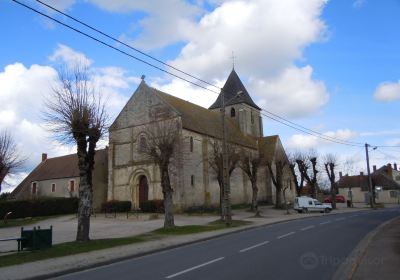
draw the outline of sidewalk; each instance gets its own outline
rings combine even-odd
[[[368,280],[376,279],[395,280],[400,279],[400,217],[385,226],[373,237],[360,261],[359,259],[359,264],[352,278],[354,280]]]
[[[299,214],[291,210],[291,214],[287,216],[286,211],[273,209],[271,206],[260,207],[262,217],[255,218],[253,213],[244,210],[233,210],[234,219],[239,220],[252,221],[251,225],[237,228],[233,228],[190,235],[180,236],[172,236],[161,239],[135,244],[117,247],[80,254],[29,263],[21,265],[0,268],[1,279],[20,279],[53,275],[66,271],[73,271],[108,263],[118,260],[122,260],[134,256],[138,256],[162,250],[166,248],[171,248],[198,241],[216,237],[233,232],[247,229],[259,226],[292,220],[302,218],[325,215],[332,215],[370,209],[365,207],[351,208],[340,208],[332,213],[324,214],[319,213]],[[163,223],[163,217],[161,214],[157,220],[144,220],[144,216],[139,219],[127,219],[121,215],[114,219],[97,216],[91,220],[91,239],[110,237],[110,232],[120,231],[119,236],[130,236],[153,230],[162,227]],[[76,232],[76,227],[72,224],[77,221],[74,217],[68,216],[50,220],[51,222],[63,225],[64,232],[60,232],[64,240],[69,241],[74,240]],[[214,216],[176,215],[176,225],[199,224],[206,224],[219,218],[218,216]],[[10,228],[10,232],[13,229],[19,232],[19,228]],[[40,223],[50,225],[47,220]],[[53,224],[55,231],[58,224]],[[103,228],[102,232],[99,232],[99,227]],[[109,222],[103,224],[104,219]],[[4,235],[0,232],[0,238]]]

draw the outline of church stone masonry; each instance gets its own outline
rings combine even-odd
[[[149,136],[147,132],[153,122],[173,118],[179,121],[179,138],[171,168],[170,176],[174,194],[173,200],[176,208],[183,208],[204,205],[219,205],[219,187],[214,170],[210,167],[209,159],[214,141],[220,141],[222,134],[220,111],[222,98],[221,94],[209,109],[204,108],[149,87],[143,80],[109,129],[108,170],[108,200],[131,200],[134,208],[138,208],[141,201],[156,199],[162,199],[162,192],[158,167],[146,157],[141,148],[146,142]],[[237,148],[272,159],[279,153],[286,155],[278,136],[263,137],[262,124],[260,109],[253,101],[235,71],[233,69],[224,86],[228,137],[228,141]],[[247,176],[240,168],[236,168],[231,175],[231,196],[233,204],[251,202],[251,185]],[[259,200],[273,202],[275,190],[269,177],[266,168],[261,167],[258,174]],[[289,172],[284,181],[292,186],[287,198],[291,199],[294,195],[295,191]]]

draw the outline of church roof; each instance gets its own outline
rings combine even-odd
[[[54,179],[69,178],[79,177],[78,158],[76,153],[68,155],[46,159],[39,164],[13,191],[12,194],[13,196],[17,195],[27,189],[29,189],[31,183],[37,181],[41,181]],[[101,164],[104,159],[106,159],[105,154],[107,152],[106,148],[101,150],[97,150],[95,156],[95,164]]]
[[[234,69],[233,68],[230,74],[221,91],[225,92],[224,93],[224,98],[226,106],[235,104],[244,103],[256,109],[261,110],[261,108],[256,105],[250,96]],[[216,101],[208,108],[211,109],[222,108],[222,94],[221,92]],[[241,95],[235,97],[238,92],[242,92]]]
[[[277,144],[279,140],[279,136],[277,135],[273,135],[271,136],[261,137],[258,142],[260,157],[268,161],[273,160],[275,155],[276,149]]]
[[[181,117],[183,128],[217,138],[222,138],[222,122],[220,113],[212,111],[163,92],[153,88],[149,87],[157,95],[174,109],[176,110]],[[256,149],[257,145],[255,138],[243,134],[239,127],[233,120],[226,118],[228,141],[237,144]]]

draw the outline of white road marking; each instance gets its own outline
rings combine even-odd
[[[183,274],[194,270],[205,266],[219,261],[224,259],[224,257],[220,257],[220,258],[215,259],[205,263],[195,266],[179,272],[168,276],[164,278],[169,279]]]
[[[311,226],[308,226],[304,228],[301,229],[301,231],[303,231],[314,228],[316,226],[312,225],[309,225]]]
[[[336,218],[335,221],[341,221],[347,219],[343,217],[341,218]]]
[[[277,239],[279,239],[292,235],[296,233],[294,232],[290,232],[288,233],[277,237]]]
[[[241,250],[238,252],[242,253],[255,248],[266,244],[270,242],[269,241],[265,241],[265,242],[260,243],[249,247]]]
[[[331,221],[327,221],[325,222],[321,222],[320,225],[328,224],[332,222]]]

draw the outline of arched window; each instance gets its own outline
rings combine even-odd
[[[231,110],[230,114],[232,118],[234,118],[236,114],[236,113],[234,108],[231,108]]]
[[[138,151],[141,153],[145,152],[147,148],[147,138],[146,140],[145,135],[144,137],[143,135],[139,137],[139,140]]]
[[[193,137],[190,137],[190,152],[194,152],[193,151],[194,146]]]
[[[254,124],[254,119],[252,111],[251,112],[251,123]]]

